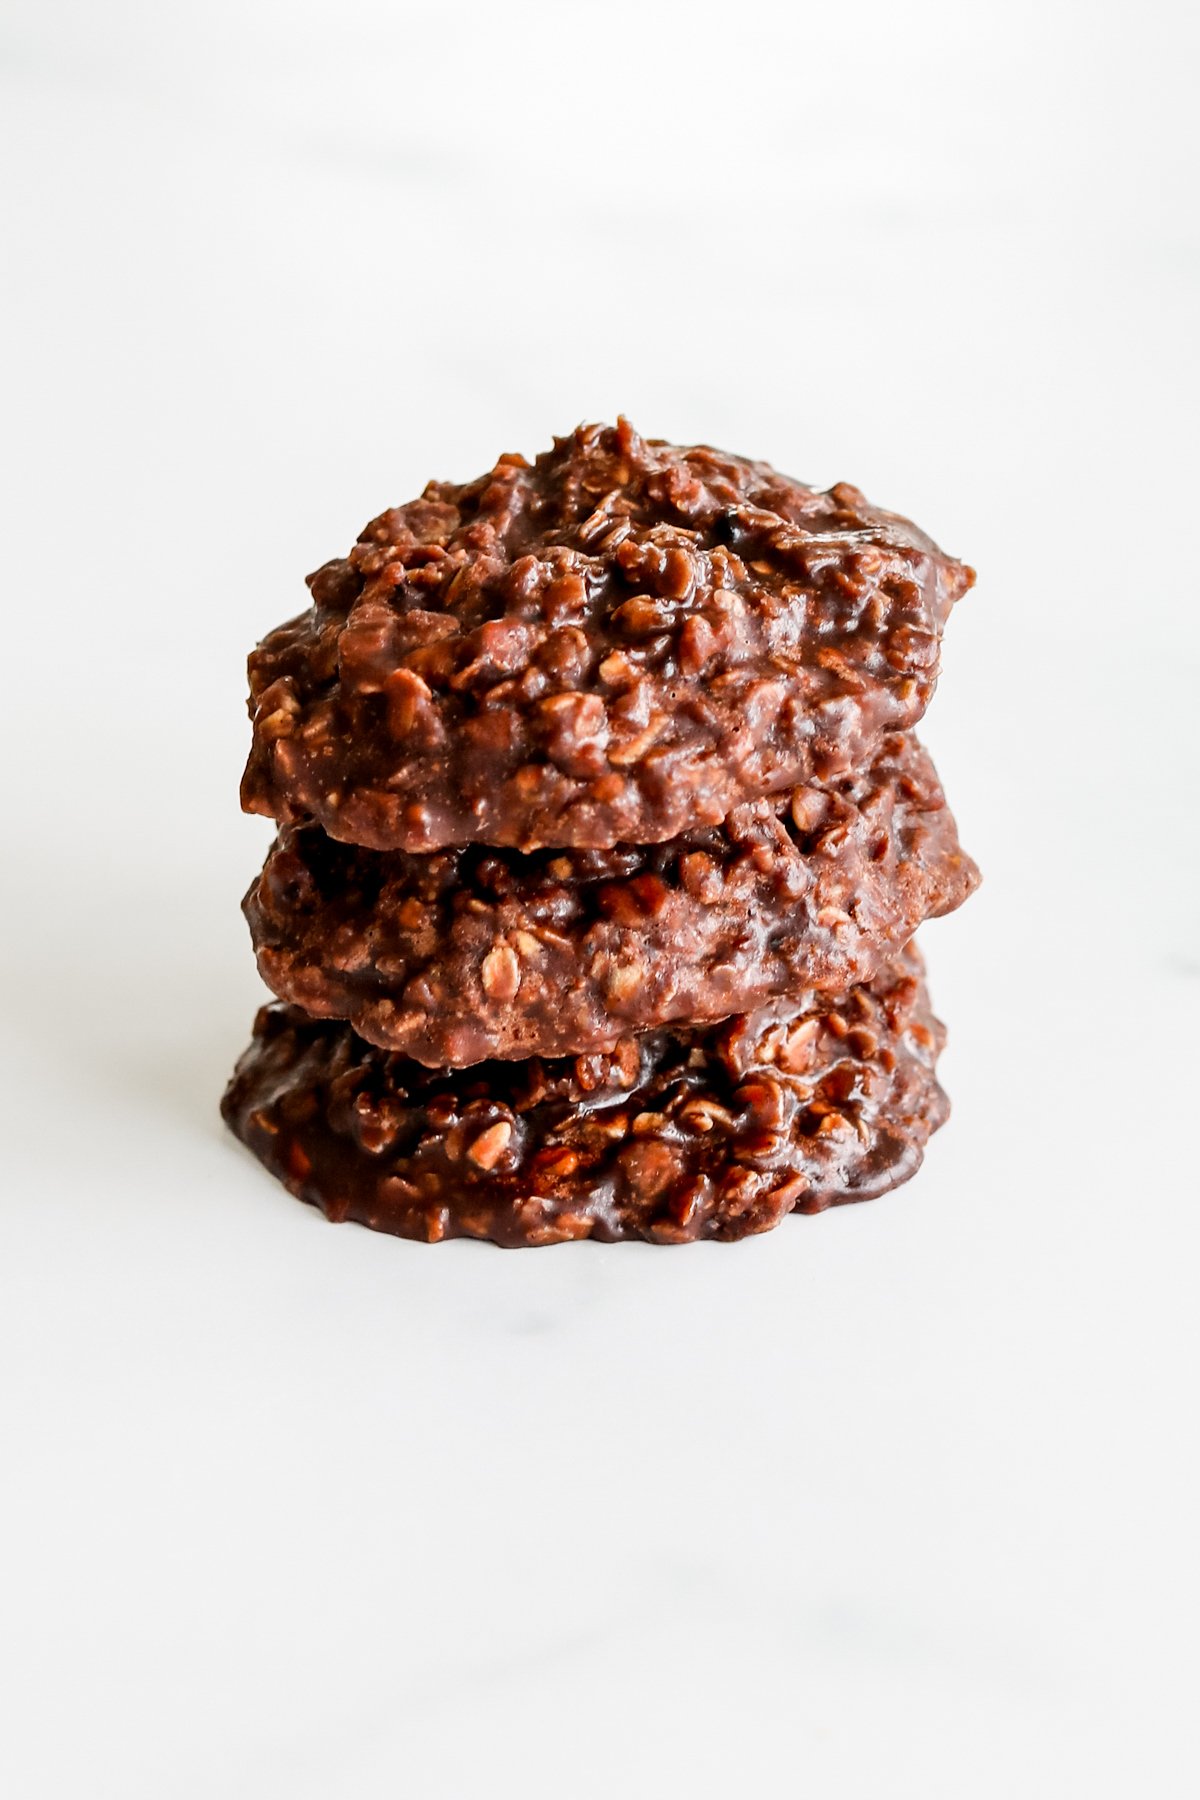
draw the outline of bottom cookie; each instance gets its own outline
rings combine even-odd
[[[912,1176],[949,1107],[933,1071],[945,1032],[931,1014],[918,953],[910,947],[869,984],[838,995],[812,993],[712,1026],[624,1038],[612,1051],[574,1058],[485,1063],[461,1070],[437,1071],[364,1042],[342,1023],[311,1018],[293,1006],[264,1006],[221,1105],[227,1124],[292,1192],[334,1220],[353,1219],[372,1228],[428,1241],[466,1235],[513,1247],[588,1237],[676,1243],[702,1238],[735,1239],[771,1228],[788,1213],[876,1197]]]

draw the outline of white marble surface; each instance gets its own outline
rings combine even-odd
[[[16,1800],[681,1795],[917,1800],[1195,1793],[1197,1089],[1197,437],[1196,11],[1177,4],[578,5],[9,4],[0,15],[4,646],[0,1024],[0,1788]],[[303,599],[300,579],[388,502],[621,407],[646,431],[750,451],[817,482],[849,477],[978,563],[981,584],[954,619],[928,736],[987,886],[927,938],[956,1114],[915,1184],[896,1196],[730,1249],[424,1247],[328,1226],[273,1185],[219,1127],[215,1102],[260,996],[237,903],[269,833],[237,812],[245,650]]]

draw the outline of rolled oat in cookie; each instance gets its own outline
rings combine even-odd
[[[345,1018],[371,1042],[434,1066],[462,1066],[493,1058],[572,1055],[611,1047],[622,1035],[680,1021],[705,1024],[808,988],[843,989],[870,979],[927,918],[953,910],[973,891],[978,872],[962,850],[931,761],[910,734],[886,738],[865,774],[738,806],[725,822],[654,846],[531,853],[471,847],[421,856],[337,844],[314,825],[284,828],[245,903],[263,979],[279,996],[316,1016]]]
[[[624,419],[616,427],[582,426],[530,464],[514,454],[466,485],[432,482],[420,498],[374,519],[350,553],[310,577],[311,608],[271,633],[249,659],[254,741],[242,785],[243,806],[286,823],[312,818],[332,837],[371,848],[423,852],[476,843],[525,849],[653,844],[720,821],[743,802],[868,766],[884,733],[911,728],[927,706],[936,678],[942,626],[974,576],[908,521],[873,506],[851,485],[818,492],[760,463],[710,449],[643,440]]]
[[[677,1243],[700,1238],[734,1239],[771,1228],[787,1214],[875,1197],[911,1176],[948,1109],[934,1072],[943,1031],[930,1012],[918,955],[911,947],[866,984],[839,995],[807,994],[712,1027],[623,1038],[610,1052],[580,1058],[485,1064],[465,1071],[436,1071],[366,1044],[343,1024],[313,1020],[294,1007],[266,1006],[222,1103],[227,1123],[289,1190],[331,1217],[426,1241],[466,1235],[513,1247],[589,1237]]]

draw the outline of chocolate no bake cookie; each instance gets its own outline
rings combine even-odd
[[[874,507],[848,484],[820,493],[758,463],[703,447],[683,449],[639,437],[626,423],[581,427],[531,464],[513,455],[470,484],[430,483],[421,498],[377,517],[350,553],[310,577],[311,609],[269,635],[250,658],[254,741],[242,788],[244,807],[290,823],[313,819],[332,837],[371,848],[421,853],[474,843],[529,849],[657,843],[721,821],[738,805],[812,780],[829,781],[868,765],[884,733],[910,728],[925,710],[936,679],[941,631],[950,608],[974,577],[908,521]]]
[[[347,1018],[362,1037],[431,1065],[465,1065],[493,1058],[571,1055],[612,1046],[623,1034],[683,1020],[696,1025],[752,1010],[777,997],[814,988],[840,990],[870,979],[926,919],[961,905],[977,882],[929,758],[911,736],[888,737],[866,774],[737,807],[725,822],[649,847],[523,853],[472,847],[422,856],[359,849],[332,841],[315,824],[285,828],[245,902],[263,979],[282,998],[317,1016]]]
[[[244,808],[276,818],[280,832],[244,904],[263,975],[284,1001],[263,1008],[221,1106],[229,1126],[289,1189],[330,1216],[425,1241],[474,1236],[513,1246],[581,1239],[729,1240],[773,1227],[784,1215],[876,1196],[912,1175],[948,1108],[934,1071],[942,1040],[910,936],[924,919],[957,907],[977,883],[931,764],[912,732],[935,688],[943,625],[974,576],[912,525],[843,484],[821,493],[744,457],[642,439],[624,422],[582,426],[532,463],[510,454],[474,483],[430,483],[421,498],[376,518],[349,554],[310,576],[310,610],[269,634],[249,659],[253,740],[241,790]]]
[[[610,1053],[574,1059],[491,1063],[460,1071],[437,1071],[367,1044],[343,1024],[313,1020],[294,1007],[265,1006],[222,1104],[231,1128],[290,1190],[331,1217],[426,1241],[466,1235],[516,1247],[586,1237],[677,1243],[698,1238],[736,1238],[768,1229],[793,1210],[806,1212],[879,1195],[912,1175],[948,1106],[934,1074],[943,1031],[930,1012],[918,955],[910,949],[867,984],[839,996],[808,994],[710,1028],[624,1037]]]

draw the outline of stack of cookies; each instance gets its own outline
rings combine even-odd
[[[282,1003],[263,1007],[222,1105],[228,1124],[291,1191],[329,1215],[427,1241],[464,1234],[512,1245],[633,1237],[668,1243],[762,1232],[788,1214],[876,1196],[912,1175],[948,1106],[934,1074],[943,1031],[931,1013],[913,933],[923,920],[958,907],[977,883],[930,761],[912,733],[933,692],[945,618],[974,577],[906,520],[877,509],[844,483],[822,493],[735,455],[644,440],[626,422],[581,428],[532,463],[512,454],[470,484],[430,483],[421,498],[375,519],[350,553],[310,577],[311,608],[267,637],[249,659],[253,736],[242,805],[278,820],[279,834],[245,903],[262,975]]]

